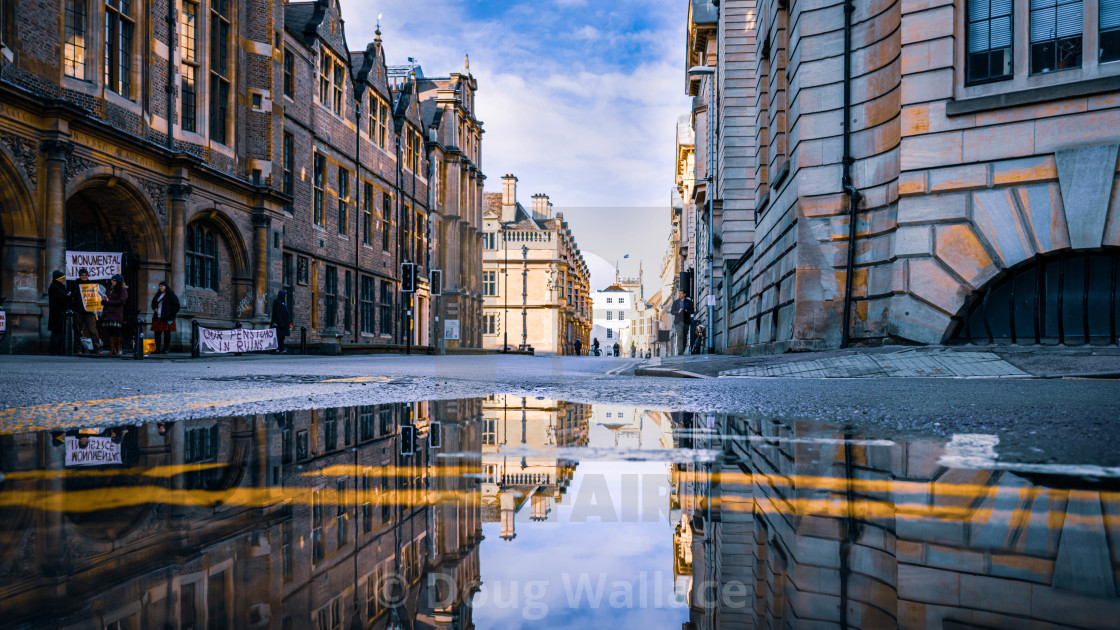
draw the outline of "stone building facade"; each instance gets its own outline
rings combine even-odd
[[[1120,505],[1116,493],[1078,484],[1072,477],[1034,474],[1031,470],[956,468],[948,457],[962,452],[959,446],[932,440],[900,444],[866,439],[843,429],[740,417],[681,414],[685,428],[714,427],[713,438],[692,445],[723,450],[723,460],[716,464],[676,464],[673,493],[683,512],[676,535],[691,546],[677,555],[691,561],[690,618],[696,630],[787,627],[923,628],[1111,627],[1120,611]],[[965,443],[998,442],[997,436],[970,435]],[[721,442],[720,435],[738,438]]]
[[[719,159],[750,157],[754,232],[742,254],[716,256],[727,280],[717,282],[717,303],[727,310],[725,351],[776,352],[892,342],[1115,343],[1119,304],[1114,280],[1120,273],[1120,199],[1116,185],[1120,82],[1114,10],[1109,0],[1078,1],[1043,9],[1017,1],[992,7],[986,2],[837,2],[810,5],[767,0],[727,0],[714,7],[718,18],[689,26],[689,32],[715,28],[715,37],[744,14],[754,15],[737,44],[690,46],[707,50],[707,65],[715,67],[721,108],[739,107],[739,79],[748,79],[749,104],[741,106],[755,125],[740,143],[730,110],[718,117]],[[697,162],[705,132],[696,121]],[[732,187],[716,190],[726,209]]]
[[[575,339],[581,340],[584,352],[588,352],[592,323],[592,306],[589,291],[589,270],[570,228],[560,213],[555,216],[548,195],[534,195],[532,212],[527,211],[516,199],[517,178],[511,174],[502,177],[503,193],[485,193],[483,224],[483,347],[490,349],[517,349],[528,345],[538,353],[557,354],[573,354]]]
[[[470,280],[480,274],[481,173],[478,169],[481,124],[473,116],[475,81],[465,70],[452,76],[458,115],[471,123],[462,127],[474,150],[469,181],[475,193],[447,200],[430,191],[435,153],[456,146],[439,137],[440,121],[424,99],[436,99],[414,68],[392,78],[380,36],[358,53],[349,49],[338,0],[301,3],[155,0],[151,3],[101,3],[90,0],[56,0],[33,12],[5,4],[0,55],[0,243],[0,298],[8,316],[7,351],[33,351],[46,346],[46,289],[51,271],[62,267],[66,250],[120,252],[130,293],[128,329],[135,314],[148,321],[147,305],[159,281],[168,279],[182,300],[177,342],[185,343],[192,318],[210,327],[266,326],[277,290],[287,288],[296,331],[306,326],[311,341],[330,351],[342,344],[435,346],[436,313],[428,285],[434,262],[457,261],[455,273],[443,275],[451,292],[443,306],[463,310],[467,331],[480,328],[479,295]],[[418,264],[419,289],[412,299],[413,326],[406,323],[410,298],[399,293],[402,262]],[[439,230],[429,219],[438,203]],[[442,192],[456,195],[459,184]]]
[[[0,441],[5,456],[3,493],[20,501],[0,509],[4,524],[0,597],[8,623],[30,627],[142,629],[169,627],[282,628],[342,627],[391,628],[423,616],[434,629],[471,627],[470,601],[480,581],[481,515],[477,458],[437,458],[440,448],[460,453],[480,452],[480,401],[447,401],[322,409],[128,427],[120,448],[122,464],[79,469],[66,464],[65,450],[48,431],[6,435]]]

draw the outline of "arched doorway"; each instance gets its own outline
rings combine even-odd
[[[122,271],[129,294],[125,309],[125,322],[122,333],[127,344],[134,336],[137,317],[144,310],[151,292],[149,285],[167,277],[162,235],[158,222],[148,203],[135,187],[123,178],[112,175],[99,175],[81,183],[66,201],[64,220],[65,242],[67,251],[108,252],[122,254]]]
[[[16,166],[17,162],[4,143],[0,143],[0,266],[4,271],[0,276],[0,305],[5,309],[7,321],[7,334],[0,343],[3,352],[36,351],[45,346],[41,331],[45,330],[45,311],[41,307],[41,297],[46,291],[49,272],[40,269],[42,239],[34,205],[28,191],[32,189],[30,183]]]
[[[1041,344],[1105,345],[1117,343],[1120,309],[1120,247],[1107,247],[1099,250],[1066,250],[1053,255],[1038,256],[1006,270],[970,296],[958,317],[958,323],[949,343]]]

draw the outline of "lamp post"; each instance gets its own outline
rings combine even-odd
[[[527,337],[527,276],[528,272],[527,261],[527,256],[529,249],[526,244],[522,246],[523,264],[522,276],[523,280],[522,307],[522,343],[519,350],[524,351],[528,350]]]
[[[712,66],[694,66],[687,71],[690,76],[708,76],[709,96],[706,111],[708,126],[707,144],[708,148],[708,157],[706,166],[707,176],[707,189],[706,193],[708,225],[707,280],[708,294],[706,298],[707,306],[707,344],[709,353],[714,353],[714,285],[713,281],[714,269],[714,231],[713,204],[715,188],[714,168],[715,152],[714,144],[715,94],[715,82],[716,68]]]

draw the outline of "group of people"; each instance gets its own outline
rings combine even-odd
[[[78,274],[78,280],[68,286],[65,272],[52,271],[52,281],[48,293],[48,329],[51,333],[49,350],[52,355],[65,355],[66,312],[73,312],[73,326],[78,343],[75,349],[78,353],[124,355],[122,330],[125,322],[125,306],[129,297],[129,290],[121,274],[113,275],[108,287],[99,282],[90,280],[88,268],[80,268]],[[155,337],[156,353],[166,354],[170,347],[170,334],[176,331],[175,319],[180,309],[179,299],[166,282],[160,282],[158,290],[151,303],[154,314],[152,328]],[[101,335],[103,331],[107,347],[103,345]]]

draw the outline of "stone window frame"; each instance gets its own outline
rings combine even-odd
[[[179,29],[178,36],[180,63],[180,127],[185,132],[198,133],[198,118],[199,76],[201,72],[201,64],[198,53],[199,31],[198,15],[201,11],[201,3],[194,0],[181,0],[178,25]],[[187,26],[188,7],[193,8],[193,25]],[[193,80],[189,85],[187,80],[188,70],[193,76]]]
[[[210,45],[208,83],[208,124],[210,141],[229,147],[233,147],[233,121],[235,110],[231,105],[231,101],[235,96],[232,86],[234,82],[234,69],[236,65],[237,47],[233,45],[233,37],[236,33],[231,6],[236,10],[236,3],[229,0],[210,0],[208,13],[209,19],[209,29],[206,35]],[[225,30],[225,37],[214,36],[216,31]],[[223,42],[225,47],[223,56]]]
[[[90,0],[66,0],[64,5],[63,34],[63,71],[65,76],[84,81],[88,80],[89,55],[90,51]],[[81,42],[71,42],[71,30],[75,39]],[[80,7],[83,11],[79,13],[76,9]],[[80,28],[77,23],[80,16]]]
[[[346,68],[339,56],[329,49],[325,43],[320,42],[318,76],[319,80],[318,103],[337,118],[346,120],[345,96]]]
[[[184,246],[187,270],[184,281],[187,286],[199,289],[218,291],[221,285],[220,257],[218,253],[221,236],[217,231],[201,222],[196,222],[187,226]],[[196,274],[193,270],[202,269]],[[199,283],[195,283],[196,275]]]
[[[336,192],[338,220],[337,231],[338,235],[344,237],[348,236],[349,207],[350,199],[350,173],[348,169],[339,166],[337,169],[337,181]]]
[[[136,101],[135,93],[137,85],[134,75],[136,69],[132,59],[136,49],[137,33],[142,30],[138,20],[143,13],[140,2],[133,0],[101,0],[103,7],[105,34],[103,64],[103,81],[106,89],[130,101]],[[123,49],[121,42],[127,42],[128,50]],[[107,37],[110,32],[114,37]],[[126,29],[128,34],[124,35]]]
[[[374,212],[373,207],[373,203],[375,196],[375,190],[374,185],[370,182],[363,180],[362,215],[362,242],[364,246],[372,248],[373,238]]]
[[[392,205],[392,198],[391,194],[382,192],[382,219],[381,223],[382,249],[383,252],[389,252],[392,239],[392,223],[391,219]]]
[[[498,284],[497,279],[497,272],[493,270],[484,270],[482,284],[483,292],[483,296],[488,297],[494,297],[498,296],[497,288]]]
[[[284,205],[284,212],[290,215],[294,214],[294,173],[295,154],[294,134],[284,131],[282,139],[282,178],[283,193],[293,198],[293,201]]]
[[[1019,19],[1013,20],[1012,49],[1012,77],[1008,79],[971,85],[966,83],[967,59],[966,37],[967,27],[967,0],[956,0],[953,44],[954,56],[954,76],[953,97],[958,101],[1033,89],[1070,84],[1106,77],[1120,76],[1120,60],[1105,62],[1099,60],[1099,0],[1083,0],[1082,15],[1082,62],[1080,67],[1038,74],[1031,74],[1029,61],[1030,33],[1029,9],[1031,0],[1014,0],[1013,15]]]
[[[313,167],[312,181],[313,189],[313,226],[320,228],[325,228],[325,185],[327,162],[325,154],[315,150],[312,163]]]
[[[283,95],[288,98],[294,100],[295,92],[295,55],[289,48],[285,47],[283,55]]]

